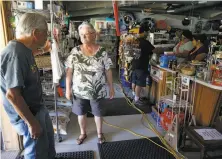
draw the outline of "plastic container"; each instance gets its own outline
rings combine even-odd
[[[163,56],[160,57],[160,67],[167,68],[168,68],[169,59],[168,56],[163,55]]]
[[[60,81],[60,86],[61,88],[65,88],[66,86],[66,78],[62,78]]]

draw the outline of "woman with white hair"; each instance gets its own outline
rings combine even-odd
[[[19,135],[23,136],[24,156],[25,159],[54,159],[55,155],[54,138],[54,132],[51,120],[48,112],[43,103],[42,96],[42,88],[38,71],[33,54],[37,49],[44,47],[48,37],[48,30],[46,20],[44,16],[36,13],[26,13],[20,17],[16,30],[16,39],[9,42],[0,54],[1,64],[1,76],[0,81],[1,85],[0,92],[4,108],[13,126]]]
[[[102,132],[102,121],[103,109],[101,103],[102,99],[106,96],[106,89],[105,85],[107,80],[109,88],[109,95],[111,100],[114,96],[114,90],[112,82],[112,72],[110,68],[112,64],[111,60],[108,56],[104,48],[96,44],[96,32],[93,26],[89,23],[84,22],[78,28],[81,41],[82,45],[76,47],[72,50],[70,55],[67,60],[66,85],[66,98],[73,101],[73,112],[78,115],[78,120],[80,128],[81,133],[77,140],[77,144],[81,145],[87,137],[86,130],[86,115],[88,111],[90,105],[92,112],[95,117],[95,121],[97,129],[98,143],[105,143],[105,138]],[[70,88],[72,84],[72,89]]]

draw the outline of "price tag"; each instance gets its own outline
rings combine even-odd
[[[188,86],[189,86],[190,82],[190,78],[186,77],[182,77],[182,84]]]

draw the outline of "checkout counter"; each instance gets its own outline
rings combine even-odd
[[[150,74],[153,80],[152,85],[150,89],[150,99],[153,103],[157,103],[161,96],[167,95],[168,88],[172,90],[173,86],[172,78],[173,79],[180,76],[185,77],[190,80],[190,85],[193,85],[189,88],[195,88],[194,93],[195,91],[193,102],[193,115],[195,115],[196,120],[197,124],[203,125],[204,126],[208,126],[214,123],[215,120],[222,108],[222,86],[216,86],[199,79],[198,79],[193,76],[188,76],[178,72],[167,68],[163,68],[158,65],[153,65],[151,66],[151,70]],[[170,73],[171,78],[172,79],[168,80],[168,77]],[[195,87],[192,86],[195,85]]]

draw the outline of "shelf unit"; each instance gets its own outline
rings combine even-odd
[[[117,37],[115,33],[115,29],[113,28],[105,29],[107,28],[101,28],[99,32],[99,35],[97,36],[96,43],[100,45],[105,48],[107,53],[108,53],[109,58],[111,58],[112,62],[113,63],[112,68],[116,68],[117,62],[117,44],[116,46]]]
[[[173,47],[176,45],[172,42],[171,44],[170,36],[169,33],[163,32],[156,32],[152,33],[149,33],[149,34],[147,38],[154,47]],[[162,43],[163,42],[165,43]]]

